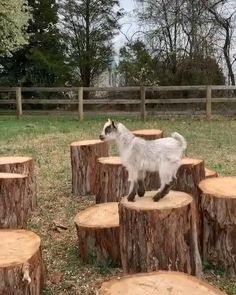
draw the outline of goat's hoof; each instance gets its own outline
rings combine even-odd
[[[145,190],[143,189],[144,190],[139,189],[138,191],[138,195],[139,197],[143,197],[145,194]]]
[[[153,197],[153,201],[156,202],[160,201],[164,196],[163,194],[159,193],[158,193]]]
[[[129,195],[127,198],[128,201],[130,202],[134,202],[135,196],[136,195]]]

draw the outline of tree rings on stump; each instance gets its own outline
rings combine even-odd
[[[31,204],[27,190],[27,186],[28,184],[26,175],[23,175],[14,173],[0,173],[0,228],[25,228],[27,224],[27,221],[31,211]]]
[[[140,130],[136,130],[132,132],[134,135],[142,138],[148,140],[153,140],[163,138],[163,136],[164,132],[162,130],[156,129],[144,129]]]
[[[88,208],[81,212],[77,214],[74,220],[77,231],[79,244],[79,250],[81,258],[85,262],[90,262],[94,259],[100,262],[106,262],[111,261],[115,264],[120,264],[119,230],[118,203],[111,202],[96,205]]]
[[[235,276],[236,274],[236,177],[218,177],[216,178],[208,178],[199,183],[199,187],[202,193],[201,196],[201,204],[203,215],[203,259],[206,261],[210,261],[214,264],[225,269],[230,275]]]
[[[113,279],[103,283],[99,291],[98,290],[98,295],[121,295],[125,294],[134,295],[201,295],[226,295],[226,294],[215,288],[205,282],[194,277],[180,272],[171,272],[159,271],[161,272],[156,272],[136,274]]]
[[[108,156],[108,147],[107,143],[99,140],[87,140],[83,141],[73,142],[70,147],[71,155],[72,177],[72,193],[76,195],[85,195],[90,193],[95,194],[96,190],[97,164],[97,158]]]
[[[158,270],[176,270],[200,276],[202,271],[200,258],[198,249],[196,227],[195,220],[192,216],[192,206],[193,200],[191,196],[183,192],[170,191],[165,197],[158,202],[153,202],[153,198],[156,192],[147,192],[144,198],[136,198],[135,202],[128,202],[126,197],[119,203],[120,229],[120,235],[121,257],[122,265],[125,273],[148,272]]]
[[[42,294],[43,291],[44,275],[43,263],[41,253],[41,238],[32,232],[24,230],[0,230],[0,238],[1,242],[0,251],[0,294],[14,295],[18,294],[21,295],[30,294],[28,295]]]
[[[14,156],[12,157],[0,157],[0,172],[10,173],[14,173],[26,175],[28,178],[28,182],[27,189],[29,197],[31,204],[30,210],[33,211],[37,206],[37,188],[35,171],[33,158],[29,157],[18,157]]]

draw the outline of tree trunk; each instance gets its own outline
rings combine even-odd
[[[236,220],[236,177],[218,177],[216,178],[210,178],[202,181],[199,185],[201,192],[201,206],[203,214],[203,259],[206,261],[210,261],[216,265],[224,268],[230,275],[235,276],[236,274]]]
[[[123,294],[136,295],[178,295],[176,294],[183,295],[227,295],[224,293],[203,281],[198,279],[195,277],[184,274],[185,273],[166,271],[158,271],[160,272],[155,272],[135,274],[112,279],[108,281],[103,283],[101,287],[98,291],[98,295],[119,295]]]
[[[194,208],[192,207],[193,199],[187,193],[172,191],[159,202],[154,202],[152,199],[156,192],[148,192],[146,196],[142,198],[138,198],[135,202],[128,202],[126,197],[119,203],[120,229],[120,236],[121,258],[123,269],[125,273],[143,272],[148,272],[158,270],[172,270],[184,272],[195,275],[200,276],[202,271],[201,261],[198,249]]]
[[[205,178],[211,178],[218,177],[218,173],[215,171],[208,168],[205,168]]]
[[[163,136],[164,132],[162,130],[156,129],[144,129],[140,130],[136,130],[132,132],[134,135],[142,138],[148,140],[153,140],[163,138]]]
[[[27,221],[31,211],[31,201],[27,192],[28,181],[27,180],[27,176],[18,174],[8,173],[0,173],[0,228],[25,228],[27,225]]]
[[[93,206],[77,214],[74,221],[77,231],[79,243],[79,252],[81,257],[83,261],[88,262],[93,262],[94,259],[99,262],[105,263],[111,261],[115,264],[120,264],[119,230],[118,203],[114,203],[110,202]]]
[[[122,164],[120,157],[103,157],[98,160],[98,169],[96,185],[97,190],[96,195],[96,203],[114,202],[118,202],[124,197],[128,194],[129,190],[128,173],[126,169]],[[145,179],[144,183],[147,190],[156,190],[160,187],[160,182],[158,173],[150,173],[148,172]]]
[[[96,180],[98,169],[97,158],[108,156],[108,147],[107,143],[99,140],[89,140],[83,141],[73,142],[70,147],[71,154],[72,176],[72,193],[76,195],[85,195],[90,193],[95,194],[96,192]]]
[[[24,230],[0,230],[0,237],[1,242],[0,253],[0,294],[15,295],[31,295],[42,294],[44,282],[44,270],[41,252],[41,241],[39,237],[32,232]]]
[[[33,211],[37,206],[37,188],[35,172],[34,163],[33,159],[29,157],[0,157],[0,172],[13,173],[23,174],[27,176],[28,178],[28,187],[27,185],[28,196],[31,203],[30,206],[30,211]]]

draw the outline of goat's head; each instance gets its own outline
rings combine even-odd
[[[108,141],[115,140],[117,136],[117,126],[115,122],[109,119],[108,120],[104,125],[102,132],[99,137],[100,139],[100,140],[104,141]]]

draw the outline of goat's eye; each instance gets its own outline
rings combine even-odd
[[[113,127],[109,126],[105,128],[105,134],[111,133],[112,129],[112,128]]]

